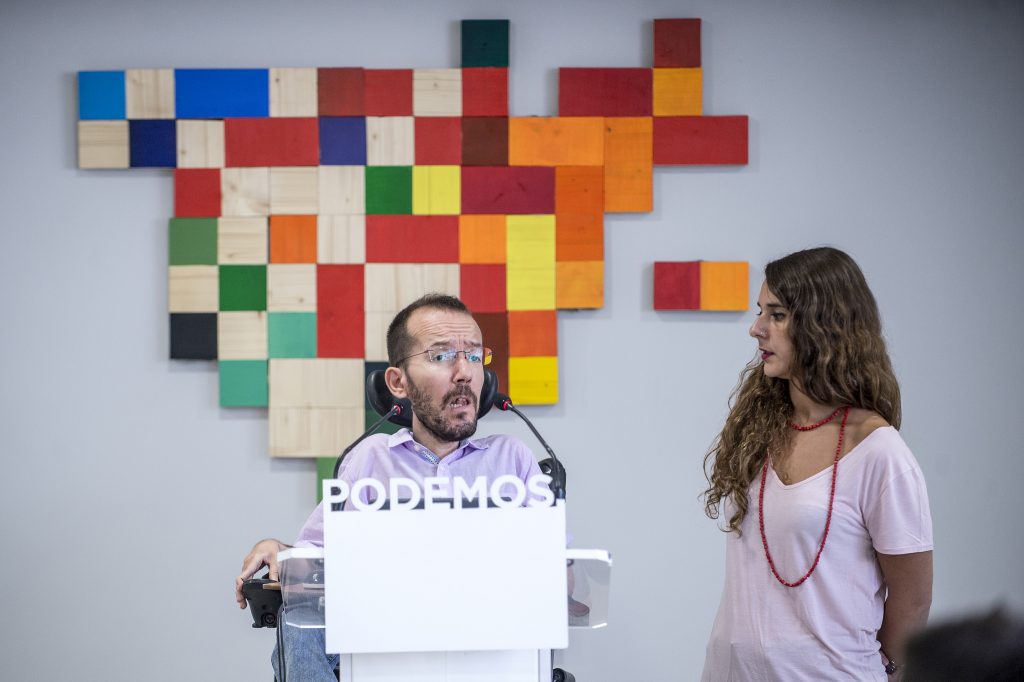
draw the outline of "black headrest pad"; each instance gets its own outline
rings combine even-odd
[[[410,401],[406,399],[396,399],[391,393],[386,384],[385,377],[385,370],[376,370],[367,375],[366,388],[366,393],[368,401],[378,415],[382,416],[388,413],[396,402],[402,406],[402,412],[391,417],[389,421],[403,427],[411,427],[412,421],[412,410]],[[498,390],[498,380],[496,375],[493,371],[484,369],[484,380],[478,405],[477,417],[482,419],[492,407],[494,397]]]

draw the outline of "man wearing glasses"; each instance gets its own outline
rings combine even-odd
[[[349,483],[372,477],[387,486],[391,478],[407,478],[422,483],[426,477],[439,477],[450,482],[457,477],[470,482],[481,476],[492,482],[501,476],[512,475],[527,483],[531,477],[542,474],[531,451],[519,440],[502,434],[474,439],[485,365],[491,361],[491,350],[484,347],[481,331],[465,304],[453,296],[432,293],[418,299],[397,314],[387,332],[388,367],[385,376],[388,388],[396,398],[408,398],[412,405],[412,429],[403,429],[392,435],[378,434],[365,439],[346,456],[338,477]],[[324,629],[283,628],[285,666],[289,678],[319,682],[334,682],[338,656],[325,654]],[[258,542],[244,560],[241,574],[236,579],[236,598],[241,608],[247,607],[241,585],[264,565],[269,566],[270,579],[278,579],[277,553],[289,547],[274,538]],[[294,545],[298,547],[323,547],[323,517],[322,504],[311,513]],[[455,580],[454,576],[418,576],[412,571],[409,578],[423,580],[425,588],[436,580]],[[278,674],[278,651],[274,651],[273,666]]]

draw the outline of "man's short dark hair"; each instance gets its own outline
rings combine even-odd
[[[387,349],[390,366],[397,366],[400,360],[415,352],[412,346],[415,340],[408,331],[407,325],[409,317],[417,310],[423,308],[430,308],[463,313],[471,316],[471,312],[462,301],[451,295],[436,293],[431,293],[423,296],[409,304],[397,314],[390,324],[387,333]]]

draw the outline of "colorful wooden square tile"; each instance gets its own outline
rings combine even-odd
[[[744,165],[748,157],[748,122],[745,116],[704,115],[700,19],[654,19],[652,67],[563,68],[558,71],[558,115],[509,117],[509,21],[462,20],[459,68],[280,67],[228,69],[134,69],[78,73],[78,163],[82,169],[174,168],[174,212],[168,231],[168,296],[172,358],[218,358],[222,406],[269,406],[270,450],[275,457],[332,457],[372,421],[361,392],[366,373],[387,360],[386,330],[395,313],[422,293],[437,291],[461,296],[476,313],[502,386],[522,405],[558,400],[557,310],[601,307],[604,301],[605,213],[652,211],[655,167],[669,165]],[[746,262],[656,263],[653,301],[657,309],[745,310],[748,293]]]
[[[360,68],[319,68],[317,75],[318,109],[320,116],[362,117],[366,114],[364,101],[365,83],[364,69]]]

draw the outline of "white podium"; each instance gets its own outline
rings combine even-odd
[[[606,622],[611,556],[600,550],[566,550],[565,505],[560,500],[555,506],[502,508],[438,508],[332,512],[325,503],[325,549],[291,549],[279,554],[284,609],[279,627],[325,627],[327,653],[341,653],[341,680],[352,682],[545,682],[551,681],[551,650],[568,647],[568,627],[602,627]]]

